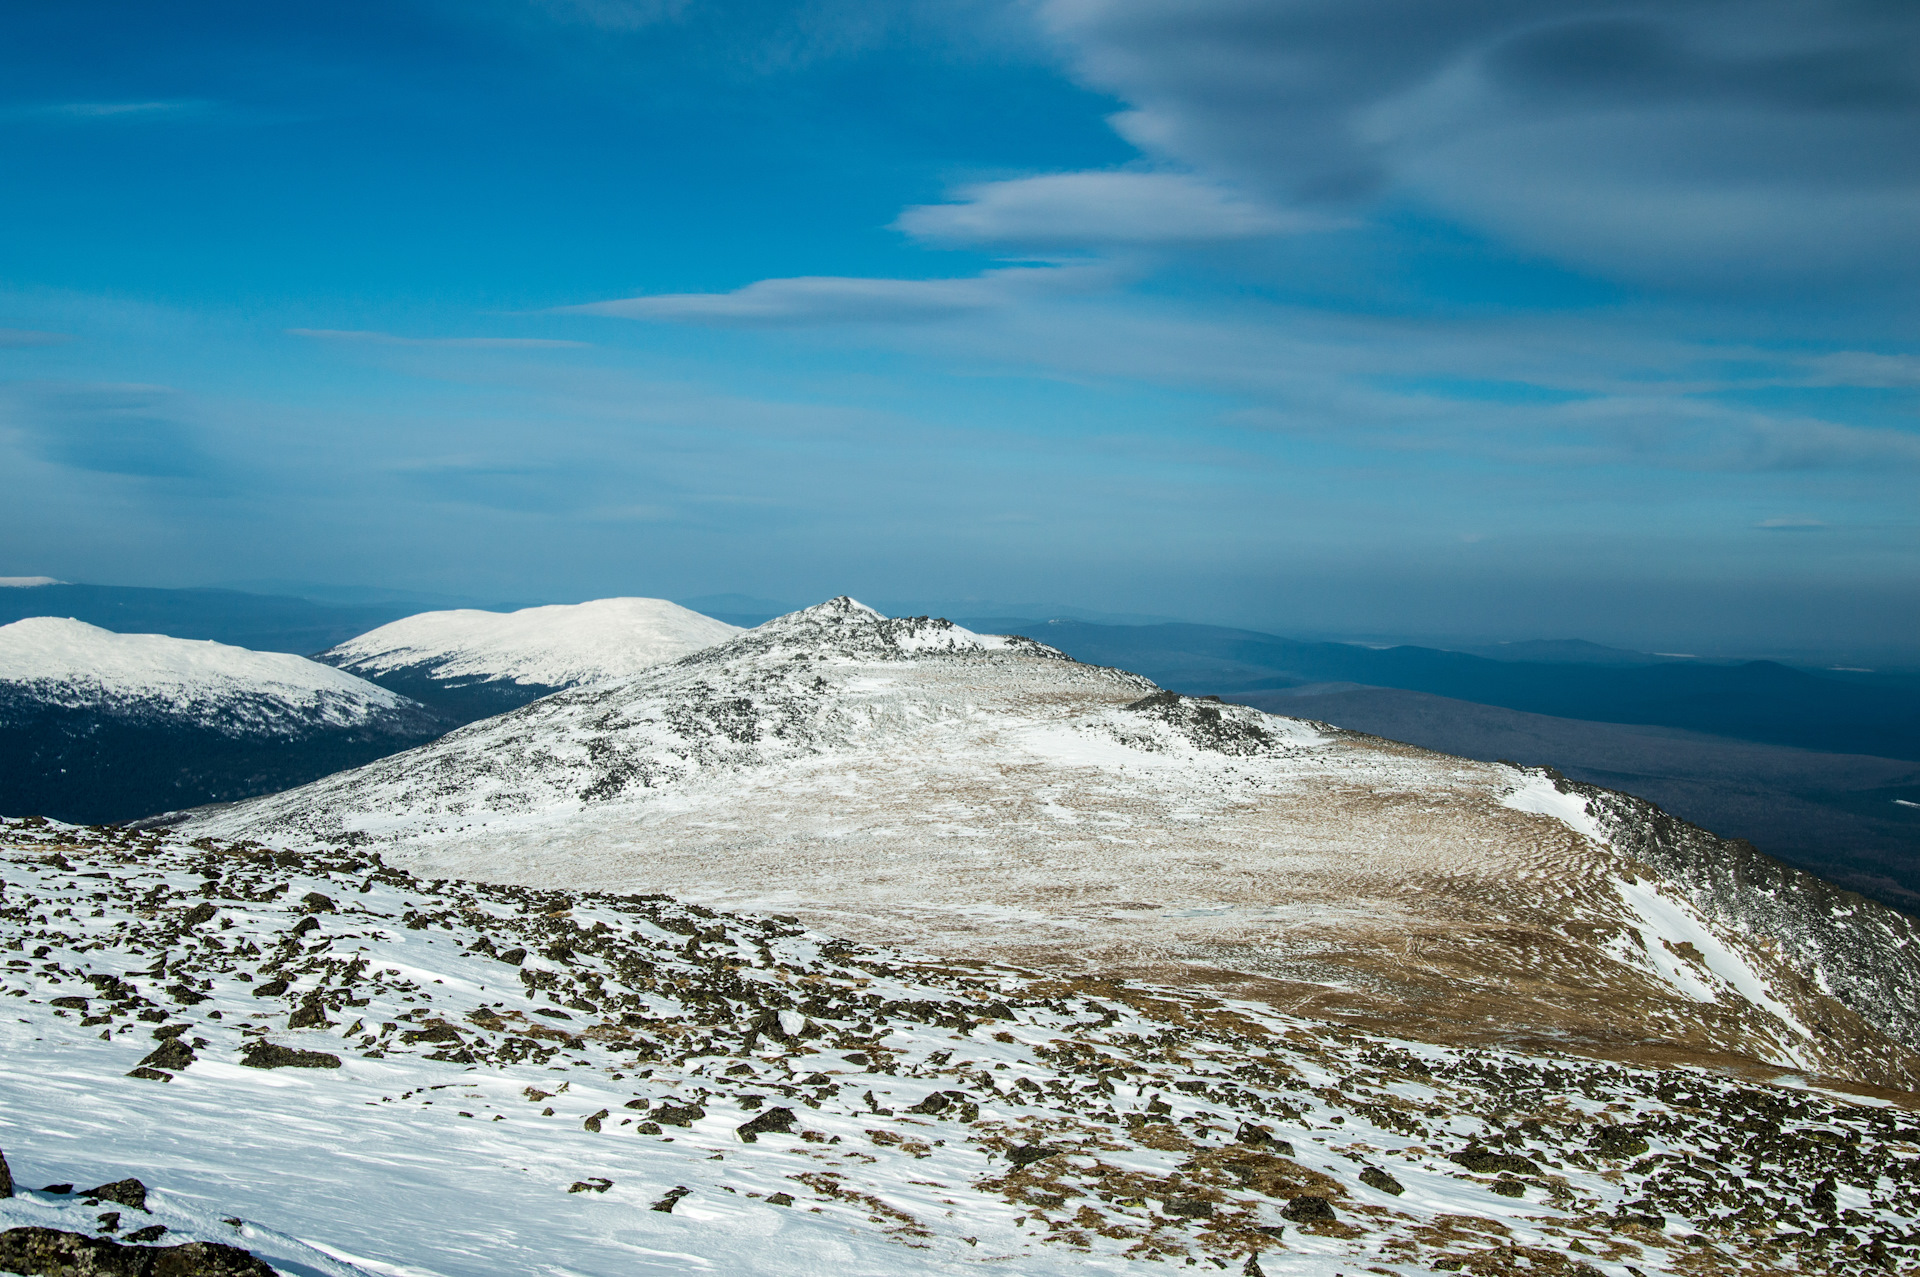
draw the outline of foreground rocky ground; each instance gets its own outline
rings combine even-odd
[[[291,853],[174,835],[7,821],[0,836],[0,1136],[17,1184],[0,1206],[0,1255],[24,1254],[32,1227],[156,1251],[201,1243],[239,1248],[285,1273],[740,1272],[1112,1271],[1147,1262],[1265,1274],[1911,1273],[1920,1257],[1920,1117],[1897,1101],[1680,1069],[1646,1070],[1562,1055],[1423,1046],[1187,992],[907,957],[827,938],[787,920],[728,915],[670,900],[412,878],[363,851]],[[99,1190],[139,1179],[138,1208]]]

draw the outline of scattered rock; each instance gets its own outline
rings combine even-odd
[[[1328,1223],[1336,1221],[1336,1214],[1326,1197],[1316,1195],[1303,1195],[1292,1198],[1281,1212],[1284,1217],[1296,1223]]]
[[[318,930],[320,925],[317,919],[311,916],[307,916],[294,925],[291,929],[291,934],[297,937],[302,937],[311,932]]]
[[[1165,1198],[1164,1205],[1165,1213],[1171,1216],[1205,1219],[1214,1217],[1214,1204],[1201,1198]]]
[[[89,1000],[84,997],[68,995],[49,999],[49,1005],[58,1008],[78,1010],[85,1012],[88,1008]]]
[[[776,1192],[767,1196],[766,1203],[778,1206],[789,1207],[793,1205],[794,1199],[790,1194],[783,1192]]]
[[[14,1183],[10,1168],[6,1161],[3,1150],[0,1150],[0,1199],[10,1198],[14,1196]]]
[[[169,1247],[141,1246],[44,1227],[19,1227],[0,1232],[0,1270],[35,1277],[277,1277],[273,1269],[243,1249],[218,1243],[195,1242]]]
[[[199,926],[211,921],[215,917],[216,908],[211,902],[203,902],[184,912],[180,920],[181,926],[189,928]]]
[[[1368,1167],[1361,1172],[1359,1178],[1362,1183],[1379,1191],[1398,1196],[1404,1192],[1404,1186],[1392,1175],[1381,1169],[1373,1167]]]
[[[335,904],[329,897],[317,892],[309,892],[302,897],[301,903],[308,914],[337,912]]]
[[[602,1120],[609,1116],[609,1110],[603,1108],[585,1119],[583,1125],[586,1132],[599,1133],[602,1128]]]
[[[528,955],[526,948],[516,947],[503,951],[497,955],[499,961],[514,966],[520,966]]]
[[[81,1191],[82,1197],[114,1202],[138,1210],[146,1211],[146,1186],[136,1178],[126,1178]]]
[[[317,1068],[340,1068],[342,1063],[338,1057],[328,1053],[288,1048],[267,1042],[261,1039],[254,1039],[245,1046],[240,1063],[248,1067],[264,1069],[286,1067]]]
[[[106,1233],[117,1233],[123,1213],[116,1211],[102,1213],[97,1218],[97,1225],[98,1231]]]
[[[678,1186],[670,1190],[649,1208],[652,1210],[670,1214],[679,1201],[692,1191],[684,1186]]]
[[[679,1106],[663,1104],[650,1111],[652,1120],[660,1124],[686,1127],[706,1116],[705,1110],[697,1104],[692,1104]]]
[[[1649,1143],[1640,1133],[1630,1128],[1615,1126],[1605,1126],[1600,1128],[1593,1138],[1592,1147],[1601,1156],[1613,1159],[1628,1159],[1641,1156],[1649,1151]]]
[[[1489,1186],[1491,1192],[1504,1197],[1515,1198],[1524,1198],[1526,1193],[1526,1186],[1524,1182],[1517,1179],[1503,1178],[1496,1181]]]
[[[1541,1169],[1532,1160],[1520,1155],[1494,1152],[1478,1145],[1470,1145],[1468,1148],[1448,1155],[1450,1160],[1472,1172],[1481,1173],[1509,1172],[1516,1174],[1538,1175]]]
[[[176,1071],[184,1070],[197,1059],[193,1050],[177,1036],[169,1036],[161,1042],[160,1046],[138,1062],[143,1067]]]
[[[1016,1169],[1021,1168],[1060,1154],[1067,1150],[1050,1146],[1034,1144],[1015,1146],[1007,1152],[1007,1158]]]
[[[742,1142],[755,1143],[760,1134],[777,1132],[791,1134],[796,1116],[791,1108],[775,1107],[763,1112],[736,1128],[736,1134]]]
[[[289,987],[289,981],[283,978],[279,978],[261,984],[252,991],[254,997],[276,997],[285,994]]]
[[[126,1076],[147,1080],[156,1080],[166,1082],[173,1080],[173,1074],[146,1066],[137,1066],[128,1072]]]
[[[602,1177],[591,1177],[584,1181],[576,1181],[569,1188],[568,1193],[592,1192],[604,1193],[612,1187],[612,1181]]]
[[[128,1242],[145,1243],[155,1241],[166,1234],[169,1230],[166,1225],[152,1224],[141,1228],[127,1235]]]

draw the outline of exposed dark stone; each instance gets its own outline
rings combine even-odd
[[[0,1150],[0,1199],[14,1197],[14,1183],[10,1168],[6,1161],[3,1150]]]
[[[1517,1174],[1538,1174],[1540,1169],[1532,1160],[1515,1154],[1497,1153],[1478,1145],[1472,1145],[1465,1149],[1448,1155],[1450,1160],[1473,1172],[1480,1173],[1510,1172]]]
[[[306,912],[310,914],[325,912],[331,913],[336,911],[335,903],[328,897],[318,892],[310,892],[303,896],[301,902]]]
[[[127,1235],[127,1241],[137,1243],[145,1243],[156,1241],[170,1230],[164,1225],[154,1224],[143,1227],[132,1232]]]
[[[285,994],[289,987],[289,981],[283,978],[280,978],[261,984],[252,991],[254,997],[273,997]]]
[[[141,1066],[176,1071],[183,1070],[192,1064],[197,1057],[191,1048],[176,1036],[165,1039],[158,1047],[139,1062]]]
[[[273,1269],[243,1249],[218,1243],[196,1242],[167,1247],[142,1246],[43,1227],[21,1227],[0,1232],[0,1269],[30,1277],[277,1277]]]
[[[603,1108],[585,1119],[583,1125],[586,1132],[599,1133],[602,1128],[602,1120],[609,1115],[609,1111]]]
[[[303,936],[319,929],[320,925],[319,921],[311,915],[303,918],[291,928],[291,934],[297,937]]]
[[[338,1057],[328,1053],[288,1048],[255,1038],[244,1047],[240,1063],[248,1067],[259,1068],[299,1067],[306,1068],[340,1068],[341,1063]]]
[[[288,1021],[288,1028],[293,1029],[316,1027],[329,1027],[330,1023],[326,1017],[326,1008],[324,1003],[318,996],[310,996],[293,1012]]]
[[[689,1194],[691,1190],[682,1185],[670,1190],[658,1201],[653,1204],[650,1209],[670,1214],[680,1199]]]
[[[1333,1208],[1325,1197],[1316,1195],[1303,1195],[1292,1198],[1281,1212],[1284,1217],[1296,1223],[1310,1223],[1333,1222],[1336,1218]]]
[[[123,1213],[116,1211],[102,1213],[97,1218],[97,1225],[98,1231],[106,1233],[117,1233]]]
[[[420,1029],[405,1032],[400,1036],[404,1044],[459,1042],[461,1040],[457,1031],[447,1024],[441,1023],[428,1025]]]
[[[1007,1152],[1008,1161],[1016,1168],[1021,1168],[1067,1151],[1056,1147],[1034,1144],[1015,1146]]]
[[[1214,1213],[1214,1204],[1208,1201],[1196,1198],[1176,1198],[1166,1198],[1163,1206],[1167,1215],[1190,1218],[1211,1218]]]
[[[779,1206],[792,1206],[795,1200],[790,1194],[783,1192],[776,1192],[767,1196],[766,1200],[768,1204]]]
[[[183,983],[167,986],[166,993],[176,1001],[184,1005],[191,1006],[206,1001],[207,997],[192,989]]]
[[[536,1009],[535,1013],[544,1017],[570,1021],[573,1017],[560,1010],[550,1007],[542,1007]]]
[[[1514,1198],[1523,1198],[1526,1193],[1526,1186],[1523,1181],[1516,1179],[1499,1179],[1489,1186],[1491,1192],[1497,1195]]]
[[[523,962],[528,955],[528,951],[524,948],[516,947],[504,951],[498,954],[498,960],[509,965],[518,966]]]
[[[681,1106],[662,1104],[652,1110],[650,1115],[654,1121],[665,1125],[686,1126],[705,1117],[705,1110],[697,1104],[692,1104]]]
[[[569,1189],[569,1193],[591,1192],[604,1193],[612,1187],[612,1181],[602,1177],[591,1177],[587,1180],[574,1182]]]
[[[146,1186],[136,1178],[126,1178],[81,1191],[79,1196],[113,1202],[138,1210],[146,1210]]]
[[[126,1076],[147,1080],[156,1080],[166,1082],[172,1081],[173,1074],[146,1066],[137,1066],[128,1072]]]
[[[775,1107],[766,1110],[736,1128],[736,1134],[744,1142],[756,1142],[759,1135],[772,1132],[792,1133],[795,1117],[793,1110],[785,1107]]]
[[[180,920],[182,927],[194,927],[207,923],[213,919],[216,913],[216,908],[211,902],[202,902],[184,913]]]
[[[1373,1167],[1368,1167],[1361,1172],[1359,1178],[1362,1183],[1379,1191],[1398,1196],[1404,1192],[1404,1186],[1392,1175],[1381,1169]]]
[[[69,995],[49,999],[49,1005],[54,1007],[84,1011],[88,1008],[88,999],[84,997]]]
[[[42,1191],[49,1194],[64,1195],[72,1195],[74,1187],[72,1183],[59,1183],[45,1186]]]
[[[1649,1143],[1638,1132],[1630,1128],[1615,1126],[1604,1126],[1597,1131],[1592,1142],[1594,1149],[1602,1156],[1615,1159],[1627,1159],[1641,1156],[1649,1151]]]

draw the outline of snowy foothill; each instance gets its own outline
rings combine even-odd
[[[314,726],[353,727],[383,715],[419,709],[405,698],[351,674],[297,655],[256,651],[207,640],[186,640],[163,635],[115,633],[71,618],[35,617],[0,626],[0,690],[10,698],[63,709],[156,714],[237,731],[272,733]]]
[[[416,670],[436,679],[502,680],[545,687],[564,687],[628,676],[728,639],[740,632],[738,628],[661,599],[628,597],[529,608],[509,613],[463,609],[422,613],[382,626],[323,653],[320,659],[354,672],[375,675],[403,669]]]
[[[988,963],[939,963],[834,938],[779,917],[730,915],[658,896],[608,895],[412,877],[357,849],[301,855],[151,832],[90,830],[33,820],[0,822],[0,1138],[18,1194],[0,1202],[0,1231],[34,1226],[157,1246],[206,1241],[239,1247],[296,1277],[489,1277],[500,1272],[765,1274],[1120,1273],[1143,1262],[1278,1277],[1459,1272],[1584,1277],[1851,1272],[1904,1268],[1920,1255],[1920,1133],[1907,1110],[1798,1083],[1766,1084],[1695,1069],[1643,1070],[1536,1051],[1451,1049],[1342,1028],[1252,1002],[1111,979],[1064,979]]]

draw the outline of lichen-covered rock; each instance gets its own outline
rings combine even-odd
[[[240,1063],[248,1067],[266,1069],[285,1067],[314,1068],[340,1068],[340,1058],[329,1053],[283,1047],[256,1038],[244,1048]]]
[[[20,1227],[0,1232],[0,1270],[32,1277],[277,1277],[273,1269],[244,1249],[218,1243],[194,1242],[168,1247],[145,1246],[44,1227]]]

